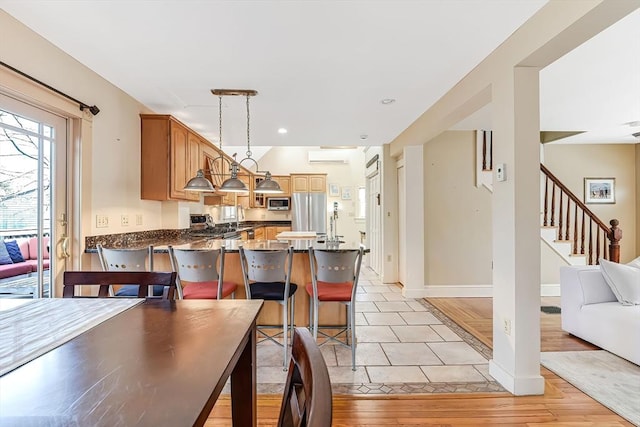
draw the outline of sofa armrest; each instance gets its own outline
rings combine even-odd
[[[606,282],[599,266],[569,266],[560,268],[561,304],[561,321],[562,329],[577,336],[582,336],[582,324],[585,323],[581,320],[584,315],[582,307],[586,305],[614,301],[618,301]]]
[[[561,267],[560,272],[561,300],[569,304],[579,307],[583,305],[618,301],[606,282],[599,266],[570,266],[568,267]]]

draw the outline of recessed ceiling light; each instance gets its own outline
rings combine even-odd
[[[286,128],[279,128],[278,131],[279,134],[286,134],[288,132]]]
[[[392,98],[386,98],[379,101],[384,105],[388,105],[394,103],[396,100]]]
[[[368,137],[368,135],[366,134],[361,134],[360,137],[361,140],[366,140]]]
[[[630,127],[636,127],[640,126],[640,121],[633,121],[625,123]]]

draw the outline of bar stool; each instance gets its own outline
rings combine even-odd
[[[288,358],[288,332],[293,338],[295,296],[298,286],[290,281],[293,256],[293,247],[281,250],[254,250],[244,249],[241,245],[239,249],[246,294],[248,299],[260,299],[278,302],[283,308],[283,344],[279,343],[275,338],[258,329],[265,337],[284,348],[284,360],[283,364],[286,371]]]
[[[230,295],[235,298],[236,283],[223,280],[224,272],[225,246],[218,249],[176,249],[169,245],[169,251],[172,270],[177,272],[177,291],[180,299],[221,299]]]
[[[310,297],[309,302],[310,324],[315,340],[319,332],[318,312],[320,303],[337,302],[347,306],[347,326],[334,335],[330,335],[320,332],[324,337],[344,345],[350,346],[352,354],[352,370],[355,370],[356,337],[355,332],[355,301],[360,270],[364,249],[362,244],[359,249],[315,249],[309,246],[309,256],[312,281],[306,284],[306,290]],[[345,332],[345,342],[341,341],[338,336]]]
[[[100,262],[103,271],[153,271],[153,245],[146,248],[134,249],[109,249],[105,248],[100,244],[96,244]],[[134,297],[138,296],[138,285],[130,285],[122,285],[115,294],[115,296],[123,296]],[[158,296],[162,296],[164,291],[164,286],[160,285],[155,285],[147,291],[149,295]],[[113,296],[113,289],[109,288],[109,295]]]

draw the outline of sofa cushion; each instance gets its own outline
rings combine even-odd
[[[13,263],[13,261],[10,256],[6,247],[5,243],[3,239],[0,239],[0,265],[14,264]]]
[[[37,242],[37,237],[33,237],[29,239],[29,249],[30,259],[36,259],[38,251]],[[43,246],[43,259],[49,259],[49,252],[48,248],[49,238],[50,237],[46,236],[42,238]]]
[[[607,283],[620,303],[624,305],[636,305],[640,304],[640,269],[626,265],[616,263],[601,259],[600,264],[603,275]]]
[[[640,257],[637,258],[633,260],[626,264],[633,267],[638,268],[640,269]]]
[[[618,302],[617,298],[604,278],[600,268],[593,267],[589,269],[586,265],[583,269],[572,268],[562,266],[561,273],[563,269],[569,272],[574,272],[577,276],[577,280],[575,284],[581,293],[582,301],[583,305],[603,303],[604,302]],[[561,282],[562,280],[562,272],[561,274]],[[564,291],[561,293],[564,295]]]
[[[20,249],[20,251],[24,260],[26,260],[30,259],[29,248],[29,239],[23,239],[25,238],[21,239],[18,239],[17,242]]]
[[[24,264],[28,265],[30,269],[31,272],[36,272],[37,270],[38,260],[32,259],[28,259],[30,260],[25,260]],[[50,264],[50,260],[46,259],[42,260],[43,269],[45,270],[49,269]]]
[[[11,240],[9,241],[5,241],[6,248],[9,255],[14,263],[24,262],[25,260],[21,252],[20,248],[16,240]]]
[[[0,279],[2,279],[17,276],[24,274],[27,274],[31,272],[31,267],[26,263],[11,263],[13,264],[0,265]]]

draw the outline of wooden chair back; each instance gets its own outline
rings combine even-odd
[[[330,427],[332,423],[332,391],[327,366],[319,348],[307,328],[295,328],[292,345],[292,354],[279,417],[278,427]]]
[[[139,285],[138,292],[138,297],[143,298],[148,297],[149,287],[155,285],[160,285],[168,287],[167,298],[171,300],[175,298],[176,288],[176,272],[151,272],[129,271],[65,271],[63,277],[63,298],[75,298],[75,286],[99,286],[98,298],[108,298],[111,285],[130,284]]]

